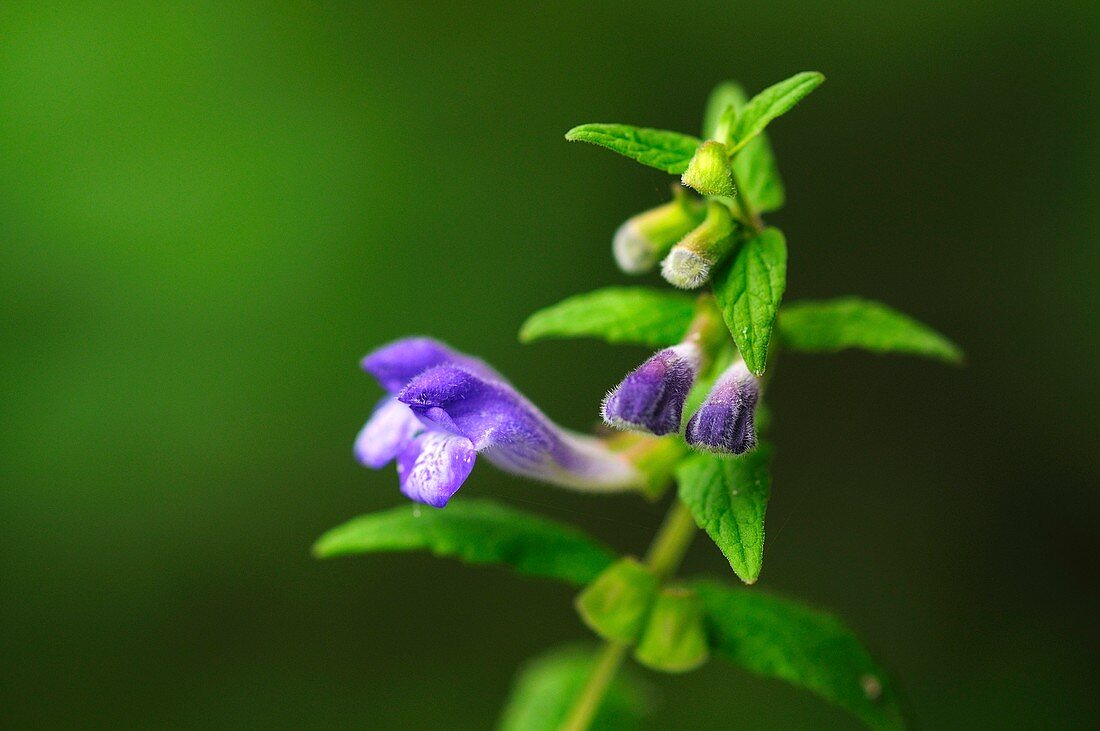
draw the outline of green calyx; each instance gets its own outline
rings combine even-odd
[[[641,637],[634,651],[634,657],[641,664],[655,670],[678,673],[692,670],[704,664],[709,657],[709,649],[704,622],[704,607],[697,593],[688,588],[671,586],[661,589],[654,602]]]
[[[701,194],[707,196],[731,198],[737,194],[726,146],[716,140],[710,140],[703,143],[697,150],[689,163],[687,170],[681,175],[681,182],[686,186],[693,188]]]
[[[656,575],[634,558],[625,557],[609,567],[578,595],[575,606],[584,623],[605,640],[626,643],[634,643],[640,635],[658,590],[659,582]]]

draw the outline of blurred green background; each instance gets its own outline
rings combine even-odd
[[[575,122],[616,121],[694,131],[707,90],[729,76],[756,90],[803,68],[825,71],[830,81],[771,131],[789,194],[788,209],[772,216],[791,242],[789,299],[857,293],[884,300],[936,326],[968,350],[966,369],[859,354],[783,357],[770,392],[778,454],[763,586],[838,611],[895,671],[922,728],[1073,728],[1096,724],[1098,448],[1097,354],[1100,205],[1100,19],[1095,2],[495,3],[8,3],[0,4],[0,622],[0,724],[10,727],[237,727],[488,728],[524,658],[585,634],[564,587],[409,554],[315,563],[307,549],[321,531],[357,514],[402,502],[391,469],[372,474],[354,464],[350,442],[380,394],[356,362],[370,348],[406,333],[431,333],[493,362],[557,420],[580,429],[595,423],[599,397],[646,354],[585,341],[518,346],[514,334],[527,313],[573,293],[624,280],[609,257],[610,232],[629,214],[665,200],[667,176],[561,137]],[[806,694],[715,662],[692,676],[656,679],[663,699],[652,728],[850,728],[847,716]],[[522,482],[480,464],[464,490],[581,524],[625,551],[642,550],[663,510],[630,498],[594,499]],[[716,548],[697,539],[686,570],[730,575]]]

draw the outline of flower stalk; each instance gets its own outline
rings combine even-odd
[[[697,531],[695,520],[686,506],[677,497],[673,502],[663,524],[655,536],[647,552],[644,563],[659,580],[666,581],[675,574]],[[598,655],[591,675],[562,727],[562,731],[586,731],[590,726],[606,693],[626,656],[629,649],[629,643],[614,641],[605,642]]]

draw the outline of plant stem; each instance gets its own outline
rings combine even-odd
[[[594,718],[605,693],[613,680],[629,648],[626,643],[616,642],[606,642],[600,652],[593,671],[586,684],[582,693],[573,707],[561,730],[566,731],[586,731]]]
[[[744,191],[731,168],[731,175],[737,192],[734,198],[741,213],[741,218],[758,233],[764,230],[764,225],[762,219],[746,196],[744,195]]]
[[[644,562],[662,583],[674,574],[696,533],[697,527],[693,517],[685,505],[677,497],[673,503],[661,527],[651,543]],[[597,658],[594,669],[583,690],[562,726],[560,731],[586,731],[594,718],[606,692],[625,658],[629,645],[621,642],[605,642]]]
[[[661,582],[671,577],[675,572],[695,535],[697,528],[694,518],[685,505],[677,498],[673,503],[659,531],[653,540],[646,556],[645,563]]]

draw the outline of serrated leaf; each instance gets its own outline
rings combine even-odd
[[[963,356],[958,346],[926,325],[881,303],[856,297],[845,297],[831,300],[795,302],[782,307],[776,330],[784,346],[794,350],[813,352],[834,352],[849,348],[859,348],[879,353],[899,353],[923,356],[953,363],[961,363]]]
[[[703,600],[709,623],[711,645],[717,654],[756,674],[781,679],[808,690],[856,715],[868,726],[875,729],[904,729],[905,723],[897,694],[885,672],[851,631],[833,615],[757,590],[735,589],[710,580],[692,584]]]
[[[576,585],[586,585],[611,564],[615,557],[611,550],[573,527],[485,500],[466,499],[452,503],[444,509],[432,509],[410,504],[361,516],[328,531],[314,544],[313,553],[320,558],[363,553],[427,550],[438,556],[453,557],[472,564],[504,564],[524,574],[557,579]]]
[[[750,585],[758,579],[762,566],[765,529],[764,524],[771,483],[769,470],[770,446],[762,442],[755,450],[737,458],[702,453],[696,454],[681,463],[676,472],[679,488],[679,498],[690,510],[697,523],[718,546],[739,578]]]
[[[610,287],[587,293],[576,295],[532,314],[521,327],[519,338],[523,343],[548,338],[594,337],[615,344],[634,344],[658,347],[677,344],[682,339],[694,315],[694,300],[690,295],[664,290],[642,287]]]
[[[684,173],[696,149],[703,143],[699,138],[671,131],[618,124],[593,123],[576,126],[565,134],[566,140],[587,142],[604,147],[641,163],[674,174]]]
[[[753,97],[739,113],[732,131],[733,146],[731,151],[735,151],[743,147],[756,136],[761,133],[772,120],[788,111],[824,81],[825,76],[817,72],[801,72],[762,91]]]
[[[758,213],[765,213],[780,209],[785,201],[785,191],[767,134],[760,133],[732,157],[731,165],[740,193]],[[705,113],[704,132],[705,136],[727,144],[731,141],[728,134],[721,134],[720,126],[730,130],[738,112],[745,108],[747,97],[741,86],[733,82],[725,82],[715,88],[709,97]],[[732,119],[728,124],[720,125],[724,114],[728,113]]]
[[[510,698],[504,710],[498,727],[499,731],[557,731],[561,728],[574,704],[582,692],[595,665],[595,650],[577,646],[571,646],[551,651],[528,662],[517,675]],[[638,727],[651,710],[650,689],[628,668],[622,668],[611,682],[589,731],[627,731]]]
[[[714,281],[714,290],[725,321],[749,369],[757,375],[762,375],[766,367],[767,352],[780,301],[785,290],[787,253],[785,238],[778,229],[768,228],[743,243],[731,261],[720,270]]]

